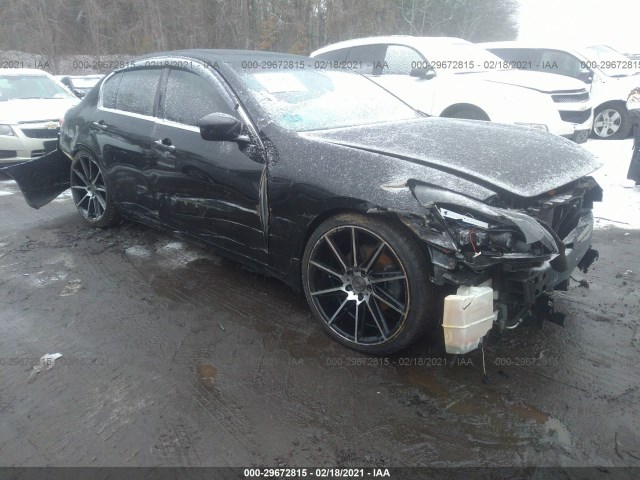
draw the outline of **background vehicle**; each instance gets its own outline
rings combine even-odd
[[[32,69],[0,69],[0,163],[13,163],[32,159],[56,149],[60,120],[68,109],[78,103],[77,99],[52,76],[45,71]]]
[[[581,82],[563,80],[557,76],[519,72],[502,67],[503,63],[498,57],[462,39],[446,37],[386,36],[355,39],[329,45],[310,54],[322,61],[320,66],[350,68],[369,75],[378,83],[416,108],[430,115],[446,117],[474,119],[527,126],[544,130],[569,138],[579,143],[586,141],[591,128],[592,114],[588,91]]]
[[[73,76],[63,75],[57,77],[60,81],[62,83],[72,91],[78,98],[82,98],[99,82],[103,75],[95,75]]]
[[[443,326],[456,332],[444,336],[448,351],[462,353],[472,350],[495,323],[500,328],[512,327],[535,313],[543,320],[550,311],[546,292],[565,286],[575,266],[585,269],[591,264],[592,203],[602,193],[593,179],[584,176],[600,166],[584,149],[547,133],[513,126],[424,117],[362,75],[343,71],[310,69],[307,57],[256,52],[197,50],[143,57],[137,65],[114,71],[78,105],[67,113],[60,137],[60,151],[8,170],[34,208],[44,204],[70,185],[76,208],[90,226],[111,227],[126,217],[206,243],[226,255],[304,291],[311,310],[327,332],[343,345],[375,355],[398,351],[430,332],[439,334],[443,306],[464,299],[463,311],[445,307]]]
[[[633,123],[626,109],[626,102],[629,92],[640,84],[640,78],[637,74],[640,63],[626,57],[607,46],[599,45],[583,48],[566,48],[555,45],[545,45],[517,42],[494,42],[478,44],[512,64],[516,68],[553,73],[580,80],[589,86],[594,108],[593,137],[601,139],[616,139],[625,138],[629,135]]]

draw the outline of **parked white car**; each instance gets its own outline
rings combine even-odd
[[[640,86],[640,77],[638,73],[640,61],[631,59],[604,45],[598,45],[582,48],[566,48],[555,45],[546,45],[518,42],[493,42],[478,44],[510,63],[514,68],[553,73],[580,80],[586,84],[590,90],[594,108],[593,137],[603,139],[618,139],[628,137],[634,122],[626,110],[626,102],[629,92],[634,88]]]
[[[383,36],[350,40],[326,46],[312,53],[320,68],[341,68],[352,69],[364,74],[415,108],[433,116],[473,119],[526,126],[540,129],[569,138],[579,143],[586,141],[591,130],[593,118],[592,107],[588,90],[582,82],[556,75],[502,68],[502,60],[480,47],[459,38],[445,37]]]
[[[80,101],[56,79],[45,71],[33,69],[0,69],[0,164],[13,163],[30,160],[56,149],[60,122],[67,110]]]

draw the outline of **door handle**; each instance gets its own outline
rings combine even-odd
[[[166,138],[161,140],[156,140],[154,141],[154,145],[159,149],[167,152],[174,153],[176,149],[174,145],[172,145],[170,138]]]
[[[92,122],[92,128],[95,129],[104,131],[107,130],[107,126],[103,120],[98,121],[100,122]]]

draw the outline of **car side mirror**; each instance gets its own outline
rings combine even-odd
[[[436,75],[435,71],[433,69],[421,68],[413,68],[410,73],[410,76],[427,80],[434,78]]]
[[[242,127],[242,122],[233,116],[219,112],[215,112],[201,118],[198,122],[201,136],[204,140],[215,141],[248,142],[249,137],[241,135]]]

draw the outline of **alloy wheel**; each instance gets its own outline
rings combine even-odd
[[[72,168],[71,181],[71,185],[73,200],[79,211],[84,218],[93,222],[101,220],[104,215],[107,208],[107,192],[102,173],[96,161],[92,158],[86,155],[81,155],[77,159]]]
[[[597,136],[601,138],[607,138],[616,134],[620,128],[622,123],[622,117],[618,111],[611,108],[607,108],[598,113],[595,118],[593,128]]]
[[[340,226],[327,232],[318,239],[312,249],[307,267],[308,290],[314,307],[327,326],[345,340],[360,345],[375,345],[387,342],[401,331],[409,311],[410,303],[408,276],[397,254],[389,244],[370,230],[356,226]]]

